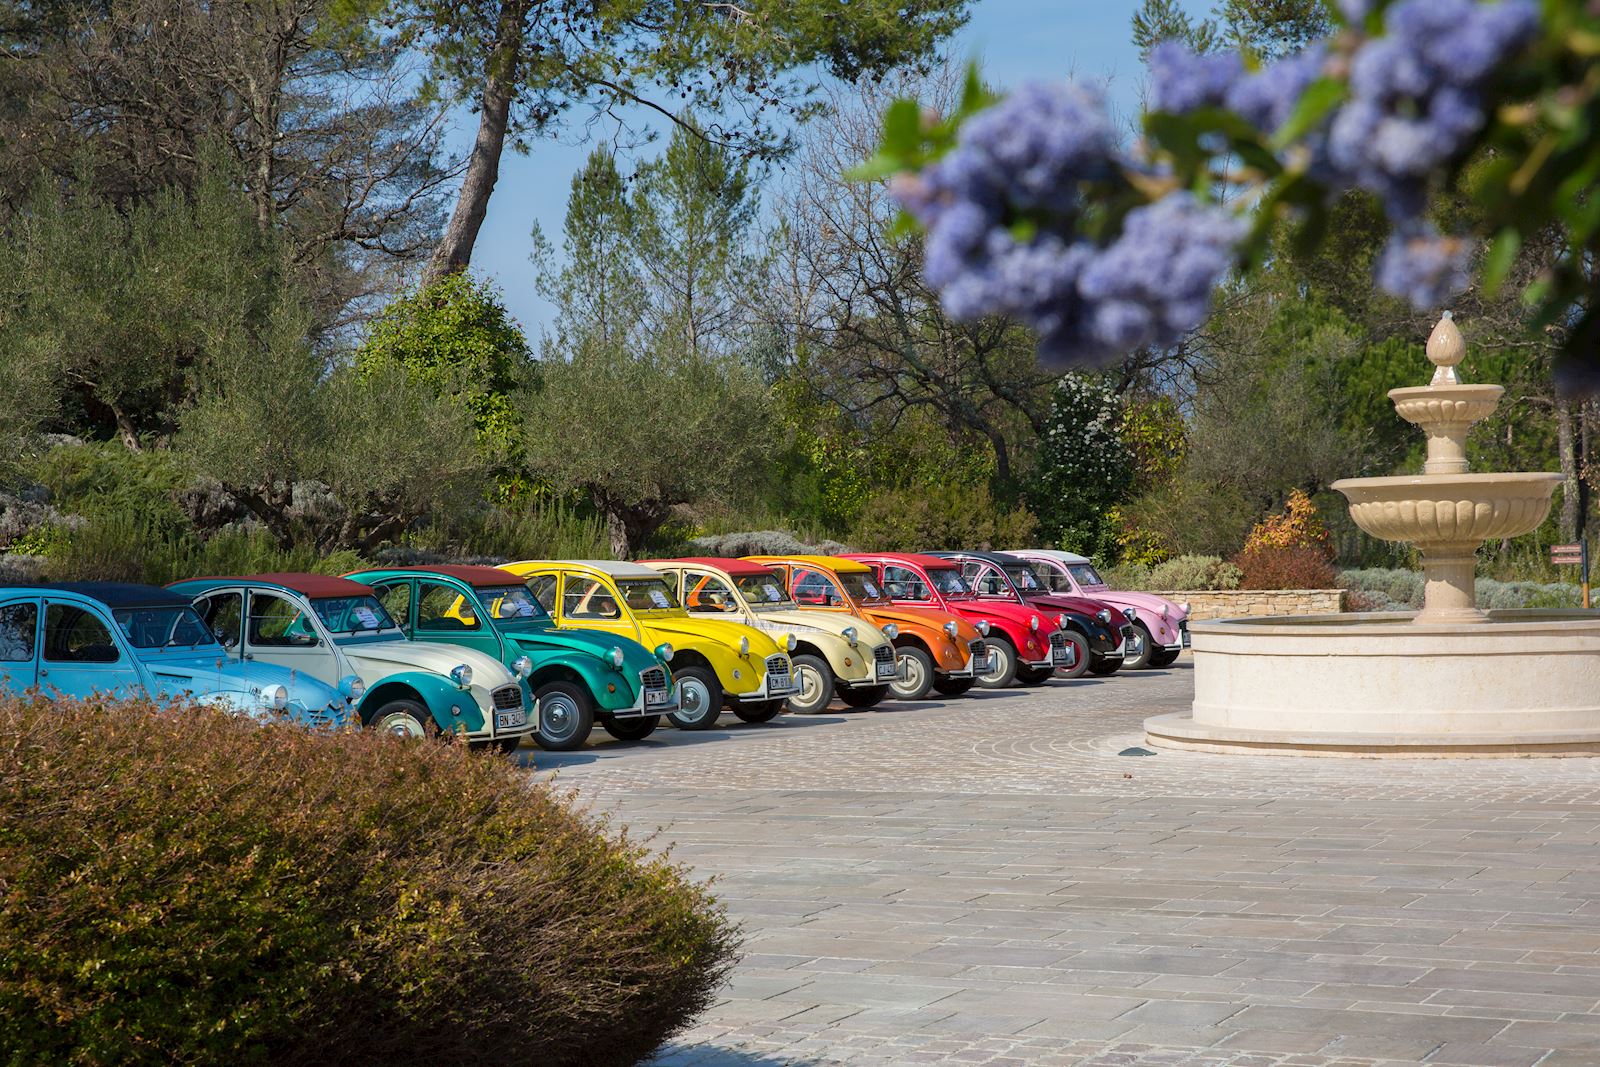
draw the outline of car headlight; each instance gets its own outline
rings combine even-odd
[[[991,629],[991,625],[988,620],[979,620],[976,625],[980,635],[986,637],[989,633]]]
[[[957,638],[958,634],[958,628],[956,623],[952,620],[947,622],[943,625],[943,629],[949,638],[953,640]]]
[[[613,667],[619,670],[623,667],[625,660],[625,655],[620,646],[613,646],[606,655]]]
[[[1134,621],[1138,618],[1136,608],[1130,606],[1123,609],[1123,612],[1130,622]]]
[[[1110,624],[1111,616],[1109,609],[1102,608],[1097,612],[1095,617],[1101,622],[1105,624]]]
[[[458,687],[464,689],[470,687],[473,677],[472,668],[464,663],[456,666],[449,671],[449,677]]]
[[[899,632],[897,625],[889,623],[880,628],[883,634],[892,641],[899,636]]]
[[[1180,610],[1187,616],[1190,612],[1190,603],[1186,601],[1179,604]]]
[[[1059,615],[1057,621],[1057,628],[1063,630],[1067,630],[1067,618],[1064,613]]]
[[[855,644],[858,637],[858,632],[854,626],[847,626],[842,631],[842,635],[850,644]]]
[[[1029,626],[1030,630],[1035,631],[1039,630],[1040,624],[1039,617],[1035,615],[1030,617]]]
[[[519,679],[523,679],[527,677],[531,674],[533,668],[533,664],[530,657],[524,654],[516,657],[511,664],[512,669]]]
[[[748,655],[750,651],[750,643],[747,636],[741,636],[740,640],[739,649],[741,655]]]
[[[797,639],[793,633],[788,633],[786,636],[785,647],[787,652],[792,654],[796,650],[798,643]]]
[[[669,643],[663,643],[655,648],[655,653],[658,659],[663,663],[669,663],[673,657],[674,653],[674,647]]]
[[[366,687],[363,679],[355,675],[349,675],[339,680],[337,688],[340,694],[347,702],[358,702],[364,694]]]
[[[286,687],[280,684],[274,684],[262,688],[260,692],[260,698],[263,705],[274,710],[282,710],[287,707],[289,700],[289,693]]]
[[[1169,609],[1164,603],[1160,609],[1160,615],[1165,621],[1169,616]]]

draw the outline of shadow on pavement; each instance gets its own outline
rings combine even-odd
[[[751,1051],[694,1045],[682,1046],[669,1044],[658,1051],[655,1058],[644,1062],[640,1067],[806,1067],[813,1062],[786,1055],[777,1056]]]

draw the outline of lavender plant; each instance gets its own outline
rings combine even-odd
[[[1173,41],[1151,51],[1151,103],[1139,145],[1119,143],[1098,93],[1074,84],[1030,84],[997,101],[972,77],[960,108],[948,118],[925,114],[910,100],[889,108],[881,150],[855,173],[864,178],[892,177],[891,190],[906,210],[906,224],[926,230],[926,275],[952,315],[963,318],[1003,312],[1028,322],[1039,334],[1041,359],[1053,365],[1094,364],[1139,346],[1169,346],[1204,321],[1211,291],[1230,272],[1259,263],[1274,225],[1287,219],[1315,242],[1337,195],[1354,188],[1379,197],[1394,229],[1375,271],[1378,286],[1430,312],[1476,282],[1491,297],[1504,281],[1527,234],[1558,230],[1569,252],[1526,290],[1541,325],[1563,333],[1567,382],[1600,383],[1600,314],[1593,299],[1600,280],[1590,268],[1600,250],[1600,199],[1588,191],[1600,174],[1600,64],[1600,4],[1568,0],[1338,0],[1342,24],[1329,39],[1267,66],[1249,54],[1195,54]],[[1478,232],[1441,233],[1425,215],[1431,195],[1448,188],[1466,188],[1486,222]],[[1473,181],[1460,181],[1470,160]]]

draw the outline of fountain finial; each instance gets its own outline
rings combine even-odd
[[[1461,383],[1454,368],[1464,359],[1465,349],[1464,339],[1453,320],[1453,312],[1446,310],[1430,335],[1426,347],[1426,356],[1437,367],[1430,384],[1435,385]]]

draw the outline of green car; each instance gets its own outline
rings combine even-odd
[[[610,633],[560,629],[516,575],[496,567],[461,565],[368,569],[345,576],[375,589],[382,605],[413,640],[460,645],[494,657],[522,676],[538,709],[537,743],[549,751],[571,751],[583,746],[597,720],[614,738],[639,741],[656,730],[661,715],[676,710],[679,704],[667,664],[672,653],[667,645],[653,652],[636,642]]]

